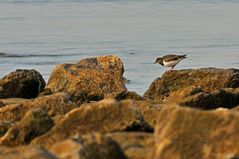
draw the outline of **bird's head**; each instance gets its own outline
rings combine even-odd
[[[163,58],[159,57],[160,58],[157,58],[155,62],[154,63],[154,64],[157,63],[161,64],[163,66],[164,65],[163,62]]]

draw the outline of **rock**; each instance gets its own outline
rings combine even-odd
[[[120,147],[116,142],[109,138],[104,136],[97,133],[95,134],[90,134],[81,136],[74,139],[68,139],[58,143],[53,146],[50,150],[50,151],[61,159],[95,159],[99,158],[100,159],[126,159],[126,157],[122,151]]]
[[[51,95],[52,93],[51,89],[47,88],[45,88],[38,96],[38,97],[42,96]]]
[[[16,147],[12,148],[6,147],[0,147],[0,159],[57,159],[56,157],[44,149],[43,148],[35,147],[23,146],[21,147]]]
[[[22,120],[14,126],[9,129],[5,135],[1,138],[0,139],[0,143],[1,145],[12,146],[16,146],[24,144],[28,144],[32,139],[45,133],[50,130],[53,125],[53,121],[44,110],[38,108],[28,111]]]
[[[0,101],[0,107],[2,107],[6,105],[4,103]]]
[[[154,136],[152,133],[136,132],[119,132],[117,133],[112,133],[105,135],[108,137],[109,137],[118,143],[124,152],[128,159],[149,159],[154,149],[155,139],[154,141]]]
[[[47,87],[51,89],[53,93],[58,92],[76,92],[79,90],[88,96],[97,96],[110,97],[114,97],[118,94],[126,90],[127,90],[124,83],[123,78],[124,69],[122,61],[118,57],[114,56],[97,56],[99,57],[83,59],[79,62],[75,64],[65,64],[59,65],[55,68],[50,77],[48,82]]]
[[[19,121],[24,116],[27,111],[33,108],[40,108],[46,111],[52,117],[58,115],[62,115],[66,113],[72,109],[78,107],[71,99],[72,98],[69,94],[63,93],[57,93],[55,94],[51,94],[53,95],[39,97],[33,100],[23,101],[25,102],[20,102],[15,104],[7,105],[1,108],[0,109],[0,120]]]
[[[225,69],[207,68],[203,68],[201,69],[196,69],[180,70],[169,72],[164,73],[162,77],[155,80],[153,82],[150,86],[148,90],[145,92],[144,97],[147,98],[154,100],[162,101],[167,100],[167,96],[168,98],[173,92],[182,90],[183,89],[187,87],[193,86],[196,87],[195,93],[199,93],[197,91],[212,92],[220,89],[227,88],[235,88],[239,87],[239,70],[235,69]]]
[[[12,72],[4,77],[0,80],[0,98],[9,98],[13,97],[28,98],[34,98],[43,90],[45,86],[45,82],[43,78],[40,73],[35,70],[17,70],[14,72]]]
[[[160,104],[157,104],[152,101],[148,100],[149,101],[146,100],[142,101],[138,101],[137,104],[140,110],[143,115],[145,121],[153,128],[155,127],[156,121],[158,117],[158,113],[160,112],[164,105]],[[153,130],[152,131],[153,133]]]
[[[13,122],[18,121],[22,118],[29,108],[27,107],[26,109],[21,103],[19,104],[15,104],[7,105],[5,106],[0,108],[0,120],[5,120]]]
[[[51,129],[48,133],[42,136],[35,139],[31,144],[39,144],[45,147],[50,147],[54,142],[61,141],[73,135],[78,134],[85,134],[91,132],[98,132],[105,133],[119,131],[142,131],[153,130],[147,123],[145,123],[142,115],[139,110],[136,106],[133,101],[129,100],[123,101],[118,102],[112,99],[108,99],[97,102],[88,104],[84,104],[79,108],[77,108],[67,113],[64,118],[59,121],[57,125]]]
[[[120,93],[114,98],[117,100],[131,99],[134,100],[144,100],[144,98],[135,92],[129,91],[125,91]]]
[[[180,105],[192,107],[195,107],[203,109],[213,109],[223,107],[228,108],[232,108],[238,105],[239,105],[239,88],[234,89],[230,88],[226,88],[228,89],[222,89],[215,91],[211,93],[201,92],[197,94],[193,95],[183,99],[182,100],[180,103]]]
[[[8,121],[0,121],[0,137],[4,136],[4,135],[11,126],[13,126],[13,123]]]
[[[4,106],[14,104],[21,104],[28,101],[32,101],[32,99],[18,98],[7,98],[5,99],[0,99],[0,102],[2,102]]]
[[[183,107],[177,106],[167,106],[162,109],[158,115],[157,124],[155,130],[155,139],[156,141],[154,153],[151,159],[192,159],[218,159],[231,158],[239,154],[239,142],[235,142],[239,140],[239,113],[228,110],[224,110],[204,111]]]
[[[235,111],[239,111],[239,105],[236,106],[229,110]]]
[[[83,91],[73,91],[75,92],[71,92],[69,93],[71,97],[71,101],[77,104],[78,105],[80,105],[84,103],[88,103],[98,101],[103,99],[105,97],[101,94],[94,94],[96,95],[92,94],[93,95],[88,94]]]

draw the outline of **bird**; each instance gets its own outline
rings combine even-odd
[[[167,71],[172,71],[175,66],[182,60],[188,57],[185,56],[187,55],[178,55],[168,54],[170,55],[166,55],[162,57],[158,57],[154,63],[154,64],[157,63],[158,63],[165,67],[169,67],[169,70]]]

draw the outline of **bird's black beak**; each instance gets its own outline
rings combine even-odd
[[[156,64],[157,62],[156,61],[152,64]]]

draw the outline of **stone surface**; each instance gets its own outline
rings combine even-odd
[[[60,120],[56,126],[52,128],[49,132],[42,136],[35,139],[31,144],[39,144],[48,147],[57,141],[61,141],[73,135],[78,134],[85,134],[91,132],[99,132],[104,133],[120,131],[142,131],[153,130],[144,120],[142,115],[137,107],[134,102],[130,100],[122,101],[118,102],[112,99],[106,99],[101,101],[89,104],[84,104],[79,108],[74,109],[65,115],[65,117]]]
[[[1,145],[12,146],[16,146],[24,144],[27,144],[34,138],[45,133],[50,130],[53,125],[53,121],[48,115],[45,111],[39,108],[35,108],[37,109],[33,109],[27,112],[23,119],[18,123],[10,128],[2,138],[0,138],[0,143]]]
[[[155,142],[153,133],[135,132],[120,132],[116,133],[111,133],[106,135],[118,143],[126,155],[128,159],[149,159],[152,154],[154,147]]]
[[[79,90],[88,96],[97,96],[110,97],[114,97],[118,94],[126,90],[125,85],[123,81],[123,77],[124,69],[122,61],[116,56],[97,56],[99,57],[84,59],[79,62],[75,64],[64,64],[56,66],[50,77],[48,82],[47,87],[51,89],[53,93],[56,92],[75,92]]]
[[[195,107],[205,109],[213,109],[222,107],[227,108],[232,108],[238,105],[239,105],[239,90],[238,88],[234,89],[230,88],[225,88],[227,89],[222,89],[215,91],[211,93],[201,92],[183,99],[182,100],[179,104],[184,106]]]
[[[201,68],[203,69],[198,69],[178,70],[164,73],[162,77],[157,79],[153,81],[148,90],[145,92],[144,97],[154,100],[162,101],[167,100],[167,96],[168,98],[173,92],[181,90],[187,87],[193,86],[196,88],[196,92],[201,90],[205,92],[211,92],[224,88],[235,88],[239,87],[239,70],[235,69],[227,69],[205,68]],[[192,91],[192,93],[196,93],[195,92]]]
[[[0,147],[0,159],[57,159],[56,157],[44,149],[37,147],[21,146],[23,147],[16,147],[12,148],[6,147]]]
[[[144,100],[144,98],[135,92],[131,91],[125,91],[121,93],[116,96],[115,99],[118,100],[130,99],[135,100]]]
[[[28,101],[32,101],[33,99],[18,98],[9,98],[3,99],[5,98],[1,99],[0,98],[0,102],[2,102],[4,106],[14,104],[20,104]]]
[[[4,136],[4,135],[10,127],[14,125],[12,122],[6,121],[0,121],[0,137]]]
[[[140,110],[143,115],[145,121],[153,128],[155,127],[156,121],[158,117],[158,113],[160,112],[164,105],[163,104],[159,104],[152,102],[154,101],[147,100],[143,100],[145,101],[137,101],[137,104]]]
[[[17,70],[14,72],[12,72],[4,77],[0,80],[0,98],[9,98],[14,97],[29,98],[33,98],[37,96],[44,88],[45,86],[45,82],[43,78],[40,73],[35,70]]]
[[[159,114],[155,131],[155,139],[156,141],[154,155],[150,158],[155,159],[221,159],[233,158],[233,157],[239,154],[239,142],[237,142],[239,139],[239,113],[235,111],[235,112],[225,109],[221,109],[210,111],[202,111],[194,109],[177,106],[167,106],[162,109]]]
[[[104,136],[97,133],[95,134],[89,134],[85,135],[72,139],[68,139],[58,143],[52,146],[50,150],[51,152],[61,159],[98,159],[96,158],[103,159],[126,159],[126,157],[120,147],[116,142],[109,138]]]
[[[54,94],[51,94],[53,95],[39,97],[33,100],[22,101],[20,100],[22,102],[17,102],[14,104],[7,105],[1,108],[0,109],[0,120],[18,121],[24,116],[27,111],[33,108],[41,108],[46,111],[47,111],[50,116],[62,115],[66,113],[72,109],[78,107],[78,105],[77,105],[71,100],[72,98],[69,94],[63,93],[58,93]],[[78,101],[80,104],[80,99]]]
[[[0,102],[0,107],[6,106],[5,105],[1,100]]]

